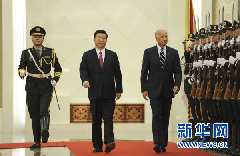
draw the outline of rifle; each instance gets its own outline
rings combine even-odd
[[[207,84],[206,94],[205,98],[212,99],[213,97],[213,88],[212,90],[213,84],[214,74],[214,70],[213,66],[209,66],[208,77],[209,80]],[[210,50],[209,60],[213,61],[214,58],[215,48],[213,48],[212,33],[210,30],[210,40],[211,38],[210,45],[211,45]]]
[[[199,96],[200,91],[201,87],[201,84],[203,80],[203,74],[202,67],[200,66],[197,68],[199,69],[198,72],[199,82],[197,83],[197,87],[195,97],[196,98],[200,97]],[[199,60],[197,61],[201,60],[199,61],[203,61],[203,54],[201,42],[201,35],[199,36],[200,40],[200,47],[199,56]]]
[[[219,90],[219,86],[221,79],[221,68],[219,64],[217,66],[217,81],[215,85],[213,96],[213,99],[216,99],[217,97],[218,92]],[[222,31],[220,23],[220,8],[219,10],[218,23],[218,27],[219,31],[218,35],[220,35],[220,40],[218,46],[218,58],[220,59],[222,54],[223,48],[221,45],[223,44],[221,44],[222,38]]]
[[[235,73],[234,64],[230,64],[230,69],[229,82],[227,84],[226,90],[224,95],[224,99],[231,99],[232,97],[233,90],[234,86]],[[233,26],[232,24],[233,37],[232,39],[233,43],[231,43],[231,50],[230,57],[235,57],[236,55],[236,50],[235,46],[236,48],[235,44],[236,46],[235,39],[235,33],[234,18],[234,5],[233,3],[232,14],[232,20]]]
[[[224,85],[227,78],[227,72],[224,67],[225,66],[221,66],[222,73],[222,77],[221,81],[219,85],[217,97],[217,99],[224,99],[225,87]],[[223,26],[223,34],[225,43],[223,47],[223,53],[222,58],[226,59],[227,58],[227,54],[228,50],[226,42],[226,28],[224,27],[224,23],[222,26]],[[222,18],[223,24],[224,22],[224,6],[223,9]]]
[[[198,72],[196,67],[194,67],[194,82],[192,83],[192,87],[190,95],[193,97],[195,97],[197,84],[197,76]],[[195,47],[194,57],[194,61],[195,63],[198,59],[197,44]]]
[[[237,61],[236,70],[236,78],[234,83],[233,92],[232,90],[232,95],[231,99],[235,99],[239,98],[238,99],[240,98],[240,94],[237,93],[240,93],[239,91],[239,87],[240,71],[240,61]],[[236,43],[238,44],[235,43],[235,47],[236,45],[235,49],[236,47],[237,51],[238,53],[240,49],[240,43]],[[238,1],[238,22],[240,22],[240,17],[239,13],[240,15],[239,6],[239,0]],[[236,37],[238,37],[237,35]],[[238,34],[239,36],[239,33]]]
[[[232,99],[233,98],[240,100],[240,86],[239,88],[240,80],[240,62],[238,59],[237,64],[237,71],[236,82],[235,80],[236,85],[235,89],[238,91],[234,92],[236,91],[233,91]],[[238,43],[238,53],[240,50],[240,43]],[[235,95],[233,94],[237,94],[237,96]]]
[[[197,79],[198,71],[196,67],[194,67],[194,82],[192,83],[192,87],[190,95],[191,96],[194,98],[196,94],[197,84]],[[200,35],[196,33],[195,36],[195,47],[194,52],[195,50],[194,55],[194,62],[197,62],[198,60],[199,55],[198,54],[197,38],[197,35]],[[197,21],[198,27],[199,29],[199,20],[197,17]]]
[[[208,45],[208,40],[209,34],[211,37],[210,28],[210,14],[208,11],[208,27],[207,24],[207,14],[206,17],[206,21],[205,25],[206,33],[206,45],[205,43],[206,48],[204,48],[205,52],[205,60],[207,60],[208,62],[209,58],[209,53],[210,53]],[[201,87],[199,95],[200,98],[205,98],[206,90],[207,81],[208,73],[208,65],[207,67],[206,63],[204,63],[203,81],[201,84]]]
[[[224,66],[221,66],[220,69],[222,73],[220,74],[222,74],[220,83],[219,84],[217,93],[216,98],[217,99],[224,99],[224,84],[227,77],[226,73],[227,75],[227,73],[224,68]],[[226,28],[224,28],[224,8],[223,6],[222,13],[222,28],[224,35],[224,41],[226,41],[226,32]],[[223,48],[222,51],[222,58],[226,59],[226,53],[227,51],[226,42],[225,43],[222,48]]]

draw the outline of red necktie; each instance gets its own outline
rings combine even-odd
[[[99,60],[101,68],[103,68],[103,63],[102,52],[99,52],[100,56],[99,55]]]

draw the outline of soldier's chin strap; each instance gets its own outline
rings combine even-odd
[[[41,69],[37,64],[30,50],[28,48],[28,54],[29,52],[30,56],[32,59],[35,65],[39,71],[39,73],[40,71],[43,75],[44,73]],[[55,87],[53,86],[54,91],[56,96],[56,99],[58,104],[58,108],[60,111],[60,104],[59,104],[57,95]],[[46,77],[46,78],[50,79],[47,77]]]

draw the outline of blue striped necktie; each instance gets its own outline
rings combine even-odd
[[[160,57],[160,61],[164,67],[165,64],[165,59],[164,50],[165,49],[161,48]]]

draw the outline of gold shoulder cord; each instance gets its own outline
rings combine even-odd
[[[52,57],[51,64],[52,62],[52,67],[54,67],[56,54],[55,55],[55,51],[56,50],[52,49]]]

